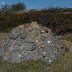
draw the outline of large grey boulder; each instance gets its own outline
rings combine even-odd
[[[63,55],[65,52],[65,46],[61,43],[57,37],[58,36],[54,36],[50,29],[46,28],[47,27],[40,26],[35,22],[34,22],[31,24],[21,25],[13,29],[10,34],[6,37],[3,44],[1,45],[0,50],[0,58],[4,60],[6,60],[12,63],[18,63],[22,61],[35,60],[40,60],[48,62],[52,62],[56,59]]]

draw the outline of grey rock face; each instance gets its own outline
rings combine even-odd
[[[61,43],[60,42],[58,38],[52,34],[51,30],[49,28],[49,32],[47,34],[46,32],[43,28],[43,27],[33,23],[32,24],[25,26],[24,25],[20,26],[17,27],[12,30],[12,31],[7,37],[4,41],[4,42],[0,48],[0,58],[3,58],[1,59],[6,60],[12,63],[18,63],[22,61],[33,60],[38,60],[36,59],[48,62],[51,62],[63,55],[65,52],[65,48],[63,44]]]

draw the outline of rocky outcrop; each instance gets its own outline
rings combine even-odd
[[[22,61],[35,60],[40,60],[48,62],[52,62],[53,61],[65,53],[65,48],[63,44],[61,43],[57,37],[53,35],[50,29],[48,29],[45,27],[39,25],[35,22],[32,22],[34,23],[23,25],[21,25],[13,29],[9,35],[5,38],[4,42],[1,47],[0,50],[0,58],[3,58],[1,59],[6,60],[12,63],[17,63]]]

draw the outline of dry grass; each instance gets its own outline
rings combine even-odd
[[[69,34],[65,36],[61,36],[60,40],[61,38],[61,42],[63,42],[66,46],[70,53],[71,51],[72,53],[72,34]]]
[[[72,42],[72,34],[66,34],[68,35],[61,36],[60,39],[62,40],[66,40]]]
[[[6,33],[0,33],[0,45],[6,36],[8,34]]]

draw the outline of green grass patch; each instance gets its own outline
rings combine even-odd
[[[51,64],[47,64],[46,62],[38,61],[31,61],[23,62],[16,64],[18,63],[12,64],[5,61],[0,60],[0,72],[72,72],[72,54],[68,52],[68,53],[64,55],[64,56],[59,59],[55,61]]]

